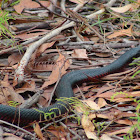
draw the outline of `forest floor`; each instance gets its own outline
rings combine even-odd
[[[109,0],[100,0],[96,1],[90,0],[63,0],[59,1],[55,0],[42,1],[36,0],[8,0],[6,1],[2,0],[0,11],[0,73],[0,103],[4,105],[9,105],[18,108],[38,108],[45,107],[55,103],[56,96],[53,96],[60,79],[67,73],[74,70],[103,68],[119,58],[126,51],[136,47],[140,44],[140,0]],[[87,76],[88,82],[84,82],[76,85],[73,89],[75,98],[71,99],[75,101],[71,107],[71,111],[65,114],[45,122],[34,122],[26,126],[22,127],[18,124],[14,124],[3,120],[1,110],[0,113],[0,139],[3,140],[51,140],[55,139],[70,140],[85,140],[89,139],[100,140],[136,140],[140,139],[140,113],[139,115],[140,101],[140,64],[139,60],[134,60],[134,62],[120,70],[112,74],[99,76],[100,78]]]

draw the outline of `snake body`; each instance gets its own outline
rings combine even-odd
[[[94,69],[90,69],[76,70],[68,73],[63,76],[60,81],[57,87],[56,88],[55,95],[56,93],[57,98],[65,97],[69,98],[74,96],[72,88],[76,83],[84,81],[90,81],[90,78],[100,78],[108,74],[116,72],[122,69],[126,64],[130,63],[133,59],[133,57],[137,57],[140,56],[140,45],[136,46],[138,47],[133,48],[126,52],[122,55],[116,60],[112,63],[111,64],[101,68]],[[5,121],[17,123],[20,122],[25,125],[34,121],[38,121],[48,119],[48,117],[46,118],[45,119],[44,114],[48,116],[48,114],[51,114],[51,118],[53,118],[56,116],[58,116],[67,112],[70,106],[68,102],[67,103],[62,101],[56,101],[54,104],[48,107],[41,108],[37,110],[33,109],[27,109],[21,108],[21,109],[5,105],[0,104],[0,119]]]

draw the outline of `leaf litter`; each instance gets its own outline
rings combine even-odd
[[[33,107],[40,106],[46,107],[51,97],[54,85],[65,74],[73,70],[81,69],[85,68],[90,69],[104,66],[111,63],[127,50],[135,45],[127,46],[129,42],[139,44],[139,20],[138,13],[140,4],[139,0],[132,2],[121,1],[113,2],[112,0],[103,2],[102,0],[98,2],[92,1],[85,1],[79,0],[75,1],[71,0],[62,5],[63,4],[54,0],[52,4],[48,1],[40,1],[42,6],[34,1],[22,1],[11,7],[11,1],[7,1],[2,7],[2,11],[11,8],[18,13],[13,12],[9,13],[16,19],[10,19],[5,25],[13,32],[14,40],[12,44],[8,43],[7,38],[10,39],[8,33],[7,36],[1,36],[0,49],[1,58],[0,56],[1,77],[0,82],[1,83],[0,100],[1,104],[8,104],[9,101],[13,101],[13,104],[19,103],[19,104],[23,103],[35,93],[39,89],[44,89],[44,93],[40,97],[38,103],[33,105]],[[94,81],[89,83],[78,84],[78,88],[74,87],[75,97],[81,101],[80,107],[78,106],[72,109],[74,113],[65,114],[65,115],[50,122],[46,123],[46,127],[36,123],[34,129],[26,129],[31,132],[32,132],[37,139],[93,139],[97,140],[132,139],[139,139],[139,127],[136,125],[139,124],[139,97],[140,93],[139,74],[132,78],[132,75],[139,70],[128,67],[121,72],[109,75],[101,79],[94,79]],[[15,71],[20,64],[22,58],[30,45],[52,31],[64,25],[66,22],[68,16],[75,21],[76,24],[72,24],[71,28],[67,28],[58,35],[54,36],[49,40],[44,41],[31,55],[27,65],[24,69],[24,81],[20,86],[14,77]],[[49,29],[46,28],[35,26],[25,30],[19,30],[17,25],[21,25],[24,23],[39,22],[41,23],[45,21],[49,25]],[[75,2],[81,9],[74,15],[74,11],[66,10],[69,8],[73,9],[76,7]],[[93,45],[88,44],[84,45],[82,43],[88,41],[93,41]],[[69,45],[74,42],[81,42],[80,45]],[[111,47],[107,47],[111,44],[116,44],[115,48]],[[26,133],[23,132],[23,139],[26,138]],[[123,46],[117,46],[117,43],[121,43]],[[94,29],[100,34],[93,33]],[[84,15],[91,18],[87,20]],[[9,139],[13,137],[13,135],[9,135]],[[66,47],[64,44],[70,44]],[[54,98],[51,103],[54,104]],[[45,10],[44,6],[48,7]],[[32,139],[31,134],[29,139]],[[16,139],[20,138],[15,136]]]

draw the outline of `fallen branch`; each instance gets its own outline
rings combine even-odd
[[[18,83],[20,83],[24,81],[24,69],[26,65],[27,65],[30,58],[33,52],[42,44],[46,41],[59,34],[65,29],[75,26],[75,22],[71,22],[54,30],[49,33],[42,38],[31,45],[27,50],[20,62],[17,69],[16,70],[15,77],[15,81],[16,79]]]

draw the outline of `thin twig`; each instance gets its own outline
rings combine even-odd
[[[77,138],[81,139],[81,137],[75,132],[66,126],[64,123],[60,122],[60,123],[63,127],[69,131],[74,135],[75,135],[75,139],[76,138],[79,139]]]
[[[0,120],[0,124],[1,123],[11,126],[20,130],[34,137],[35,137],[35,135],[24,129],[20,127],[15,125],[2,120]]]
[[[41,94],[42,92],[43,94],[43,90],[40,90],[38,91],[31,97],[18,107],[23,108],[28,108],[32,106],[33,104],[37,102]]]

